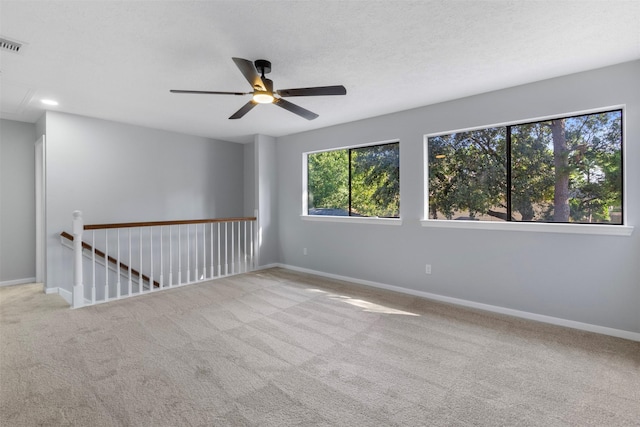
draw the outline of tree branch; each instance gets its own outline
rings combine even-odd
[[[489,209],[487,212],[488,215],[494,217],[507,221],[508,219],[508,217],[506,213],[495,211]],[[515,219],[513,216],[509,219],[511,219],[511,221],[515,221]]]

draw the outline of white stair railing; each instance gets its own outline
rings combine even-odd
[[[256,217],[109,224],[83,225],[82,212],[76,210],[73,214],[73,235],[61,233],[63,245],[73,248],[74,260],[74,278],[72,307],[77,308],[189,284],[197,283],[253,270],[256,266],[257,232]]]

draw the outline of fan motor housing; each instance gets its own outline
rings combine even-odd
[[[259,59],[254,62],[254,64],[258,72],[262,74],[267,74],[271,72],[271,62],[267,60],[261,59]]]

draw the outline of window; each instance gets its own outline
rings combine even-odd
[[[399,218],[399,142],[312,153],[306,154],[307,164],[307,215],[349,216],[362,217]]]
[[[427,137],[428,218],[432,220],[459,220],[604,224],[623,224],[622,110],[609,111],[558,118],[548,120],[445,134]]]

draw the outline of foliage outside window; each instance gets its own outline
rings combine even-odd
[[[428,218],[436,220],[464,219],[462,220],[619,224],[623,224],[622,111],[616,110],[536,122],[481,129],[428,137]]]
[[[308,215],[352,216],[365,217],[399,218],[399,142],[385,144],[328,151],[307,154]]]

